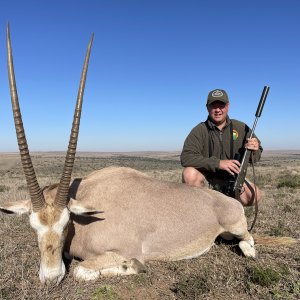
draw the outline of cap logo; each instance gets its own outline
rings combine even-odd
[[[212,92],[212,97],[222,97],[223,96],[223,92],[219,90],[216,90]]]

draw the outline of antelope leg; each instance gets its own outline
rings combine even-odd
[[[107,276],[105,277],[120,275],[128,275],[142,273],[146,271],[145,266],[141,262],[134,258],[130,259],[129,260],[113,252],[107,252],[105,254],[88,259],[82,262],[75,268],[74,272],[74,276],[76,280],[87,281],[91,280],[95,280],[101,276]]]

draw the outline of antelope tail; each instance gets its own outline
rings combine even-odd
[[[256,245],[273,246],[286,246],[295,244],[300,242],[300,240],[290,237],[281,237],[269,236],[253,235],[254,240]]]

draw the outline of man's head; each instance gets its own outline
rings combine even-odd
[[[227,94],[225,90],[219,89],[215,89],[211,91],[210,91],[207,98],[207,106],[211,104],[216,101],[220,101],[226,104],[229,103],[229,99]]]
[[[214,122],[217,126],[223,124],[226,120],[227,115],[228,113],[229,105],[229,101],[228,96],[225,90],[220,89],[216,89],[211,91],[210,91],[207,98],[207,104],[206,104],[209,115],[210,118],[212,122]]]

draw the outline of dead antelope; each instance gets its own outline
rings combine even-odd
[[[71,184],[71,175],[75,157],[84,88],[93,37],[89,44],[84,64],[78,95],[71,135],[63,173],[59,184],[49,186],[43,189],[39,187],[31,160],[25,136],[18,99],[13,64],[9,27],[7,27],[8,70],[13,113],[22,163],[31,199],[7,204],[1,207],[1,211],[18,214],[29,213],[30,223],[37,234],[41,258],[39,276],[41,282],[60,282],[65,275],[65,267],[62,259],[63,251],[83,260],[75,269],[74,275],[77,280],[94,280],[100,276],[123,275],[135,274],[144,271],[143,263],[150,260],[180,260],[196,257],[209,250],[217,236],[222,234],[240,239],[239,246],[246,257],[255,257],[254,241],[247,229],[247,223],[242,205],[221,193],[204,188],[190,187],[181,183],[162,182],[133,169],[112,167],[93,172],[87,177],[74,180]]]

